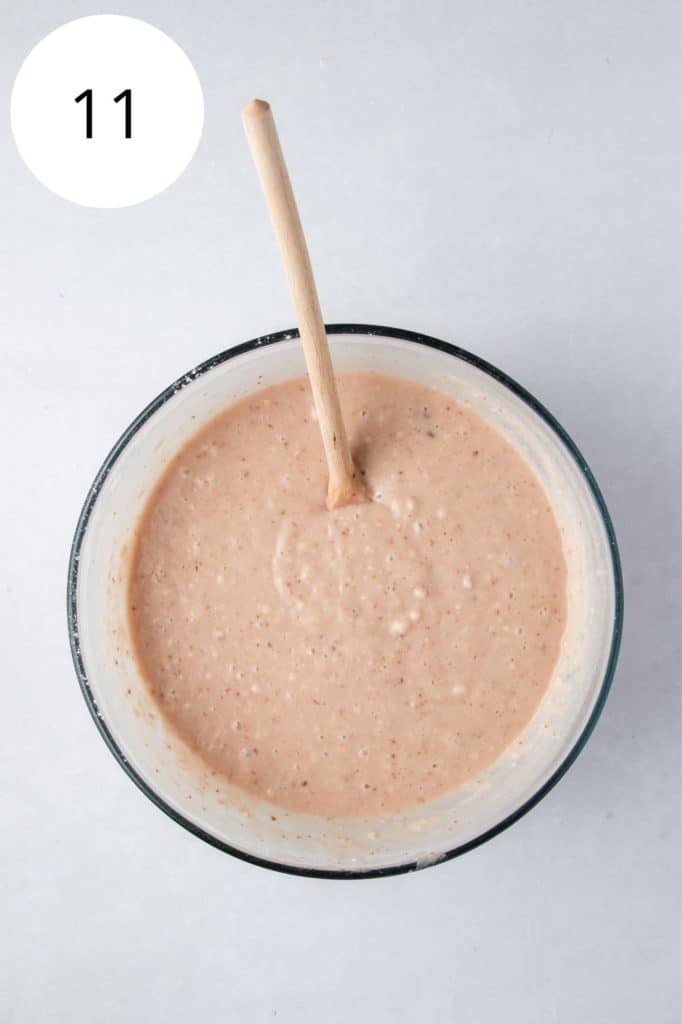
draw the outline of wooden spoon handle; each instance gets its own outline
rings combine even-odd
[[[328,507],[332,508],[362,499],[365,493],[362,479],[355,467],[350,453],[331,361],[331,357],[308,251],[295,199],[270,106],[264,101],[255,98],[242,109],[242,118],[251,152],[258,172],[279,247],[297,319],[329,471]]]

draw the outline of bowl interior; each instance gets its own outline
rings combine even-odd
[[[338,371],[374,371],[411,379],[437,389],[466,404],[490,422],[521,452],[542,482],[560,524],[568,570],[568,621],[559,659],[547,693],[530,724],[496,763],[462,788],[426,806],[389,818],[331,819],[291,813],[250,796],[209,771],[167,727],[148,694],[131,653],[125,603],[130,541],[137,519],[159,475],[181,445],[218,412],[245,395],[306,372],[299,340],[290,334],[270,343],[230,352],[184,378],[142,414],[109,457],[87,503],[76,540],[71,580],[73,646],[81,681],[102,730],[127,770],[148,794],[185,825],[234,852],[292,870],[327,873],[363,873],[427,865],[480,840],[513,818],[553,781],[563,764],[572,757],[606,693],[617,633],[617,561],[597,498],[579,461],[547,419],[496,375],[454,349],[435,347],[398,336],[340,332],[332,336],[333,357]]]

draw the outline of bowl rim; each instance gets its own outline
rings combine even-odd
[[[187,386],[221,364],[250,351],[300,337],[297,328],[267,334],[227,349],[202,362],[159,393],[128,426],[108,453],[87,494],[77,523],[70,554],[67,578],[67,620],[70,648],[78,682],[89,711],[103,739],[120,766],[141,791],[172,820],[212,846],[250,864],[297,876],[346,880],[383,877],[411,872],[458,857],[490,840],[518,821],[544,798],[567,772],[585,746],[601,714],[610,690],[617,662],[622,633],[624,595],[620,558],[613,524],[604,499],[589,465],[568,433],[542,403],[512,378],[487,361],[449,342],[406,329],[358,323],[337,323],[324,326],[328,335],[353,335],[396,339],[438,350],[472,365],[506,387],[535,412],[558,437],[577,465],[591,493],[601,517],[609,545],[614,585],[614,613],[609,654],[596,701],[588,719],[572,748],[550,777],[518,808],[475,838],[450,849],[432,861],[410,861],[380,868],[332,870],[298,866],[264,858],[226,843],[187,818],[163,799],[132,766],[102,717],[89,681],[81,651],[78,606],[78,586],[81,551],[91,516],[104,483],[121,454],[143,425],[167,402]]]

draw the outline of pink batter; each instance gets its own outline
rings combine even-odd
[[[516,451],[477,415],[440,393],[405,381],[365,373],[339,377],[341,400],[356,462],[366,475],[372,502],[326,511],[327,473],[307,382],[299,379],[255,394],[212,421],[176,456],[154,492],[139,526],[132,562],[129,610],[137,657],[156,702],[180,735],[212,767],[243,788],[287,808],[330,816],[388,813],[424,803],[470,779],[497,758],[532,717],[549,682],[565,624],[565,567],[559,530],[541,485]]]

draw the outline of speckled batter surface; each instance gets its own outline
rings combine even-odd
[[[550,680],[565,622],[565,568],[559,531],[542,486],[517,452],[478,416],[439,392],[405,381],[366,374],[339,376],[341,400],[356,461],[365,474],[373,501],[329,512],[325,506],[327,472],[307,381],[292,381],[253,395],[215,419],[179,452],[154,491],[139,526],[131,564],[128,609],[136,654],[146,681],[164,716],[204,761],[243,788],[289,809],[331,816],[390,813],[426,802],[467,781],[496,759],[532,717]]]

